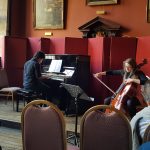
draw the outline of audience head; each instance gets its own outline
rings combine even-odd
[[[45,60],[45,53],[41,51],[37,51],[34,55],[33,58],[37,60],[41,65],[42,62],[44,58]]]
[[[143,97],[144,97],[145,102],[149,105],[150,105],[150,80],[147,80],[145,84],[143,85],[141,89]]]

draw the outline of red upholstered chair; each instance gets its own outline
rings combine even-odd
[[[86,112],[83,116],[81,121],[80,132],[80,150],[132,150],[132,140],[131,129],[130,124],[127,118],[123,113],[116,109],[111,106],[102,105],[98,105],[93,107],[86,111]],[[104,109],[109,109],[113,112],[111,113],[105,113],[101,110],[106,110]]]
[[[22,132],[23,150],[66,150],[67,148],[66,140],[65,123],[63,115],[59,109],[56,106],[49,102],[45,100],[34,100],[26,105],[22,112],[21,118]],[[76,147],[71,146],[67,149],[72,150],[76,150]]]

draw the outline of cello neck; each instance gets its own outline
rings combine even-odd
[[[119,87],[116,92],[117,95],[126,85],[127,84],[123,82]]]

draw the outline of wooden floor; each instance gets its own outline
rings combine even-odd
[[[0,127],[0,145],[2,146],[2,150],[22,150],[22,143],[21,139],[22,141],[21,134],[21,130],[8,128],[2,127]]]
[[[22,150],[22,145],[21,130],[17,129],[10,128],[2,126],[0,126],[0,145],[2,146],[2,150]],[[0,121],[4,120],[4,121],[8,122],[6,121],[12,122],[18,124],[16,123],[21,123],[21,112],[19,112],[13,111],[12,102],[10,101],[9,100],[7,104],[5,104],[4,100],[0,100]],[[66,130],[69,131],[74,132],[75,128],[75,117],[69,117],[64,115],[65,120],[66,124]],[[78,132],[79,134],[80,123],[81,117],[78,117]],[[23,104],[21,104],[20,108],[23,108]]]

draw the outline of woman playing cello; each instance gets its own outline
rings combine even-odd
[[[144,73],[137,67],[136,61],[132,58],[127,58],[123,63],[123,69],[121,70],[112,70],[101,72],[95,74],[96,77],[100,77],[102,75],[122,75],[123,77],[123,82],[124,84],[128,84],[133,83],[137,85],[144,85],[147,80],[148,80]],[[141,104],[144,105],[143,99],[140,98],[140,99],[137,98],[139,94],[140,96],[140,90],[138,90],[135,96],[131,97],[128,97],[128,98],[123,104],[126,108],[131,118],[136,114],[136,106]],[[105,105],[109,105],[111,103],[112,97],[109,97],[105,99],[104,102]]]

